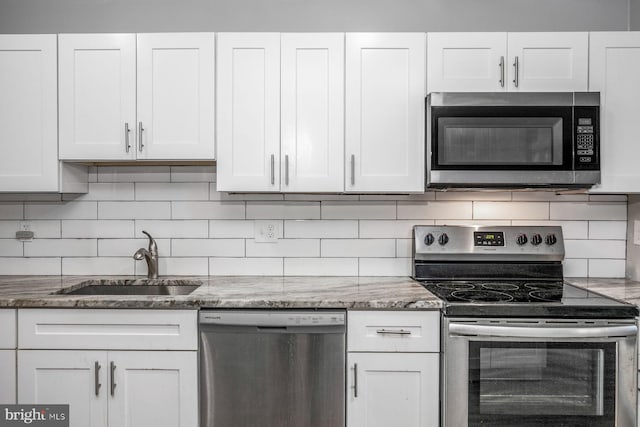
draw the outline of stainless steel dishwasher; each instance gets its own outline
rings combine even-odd
[[[201,310],[200,315],[200,427],[345,427],[345,311],[253,310]]]

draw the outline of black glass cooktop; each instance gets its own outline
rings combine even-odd
[[[533,317],[568,317],[597,318],[608,317],[615,318],[634,317],[638,315],[637,307],[580,287],[559,281],[545,282],[523,281],[423,281],[423,286],[445,302],[445,314],[449,316]]]

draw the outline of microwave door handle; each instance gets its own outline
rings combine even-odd
[[[483,336],[514,338],[594,338],[625,337],[637,335],[638,329],[636,325],[593,327],[532,327],[483,325],[463,324],[449,324],[449,333],[454,336]]]

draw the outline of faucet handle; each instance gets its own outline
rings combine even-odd
[[[147,232],[143,230],[142,229],[142,233],[146,235],[148,237],[149,241],[149,245],[148,249],[151,254],[153,255],[157,254],[157,245],[153,237]]]

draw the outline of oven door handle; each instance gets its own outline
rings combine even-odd
[[[625,337],[637,335],[638,329],[636,325],[611,326],[597,327],[530,327],[508,326],[495,326],[451,323],[449,326],[449,331],[451,335],[465,336],[483,336],[517,338],[594,338]]]

